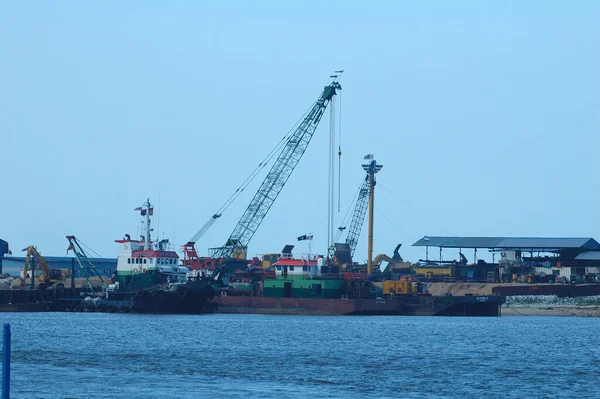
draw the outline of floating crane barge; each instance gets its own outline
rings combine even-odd
[[[503,297],[495,295],[483,296],[430,296],[424,284],[414,283],[407,278],[393,281],[384,281],[379,289],[368,278],[369,274],[361,273],[339,272],[339,267],[325,265],[326,261],[322,256],[299,260],[293,257],[291,251],[294,246],[286,246],[279,260],[273,264],[274,271],[250,272],[242,272],[241,275],[251,281],[249,290],[222,288],[217,296],[207,305],[207,309],[221,313],[247,313],[313,315],[402,315],[435,316],[500,316]],[[369,202],[369,249],[372,249],[373,229],[372,207],[375,182],[374,175],[381,167],[374,159],[365,168],[368,175],[370,201]],[[368,269],[370,271],[372,251],[369,251]]]
[[[337,75],[333,75],[334,81],[324,88],[322,92],[295,130],[291,131],[276,160],[228,239],[222,247],[215,249],[210,257],[198,257],[194,244],[215,220],[221,216],[221,211],[216,212],[200,231],[183,247],[184,257],[183,264],[200,275],[211,274],[198,279],[208,280],[215,289],[215,298],[208,301],[204,311],[227,313],[350,315],[473,315],[500,316],[501,297],[493,296],[436,297],[429,295],[423,287],[406,280],[384,282],[381,290],[369,280],[372,265],[373,239],[373,211],[375,175],[382,167],[369,154],[369,162],[361,166],[366,172],[366,178],[362,182],[357,206],[346,243],[348,258],[353,254],[367,209],[369,214],[369,246],[368,263],[363,273],[348,273],[340,269],[340,263],[333,263],[333,237],[328,237],[328,258],[294,259],[290,251],[284,251],[278,261],[273,264],[274,271],[249,266],[246,258],[247,246],[302,157],[325,111],[341,88],[337,80]],[[242,275],[248,282],[242,289],[229,286],[230,278]],[[334,116],[332,110],[330,139],[334,139],[333,124]],[[330,220],[328,235],[333,234],[332,220]],[[330,169],[330,191],[332,188],[332,170]],[[330,140],[330,150],[335,149]],[[330,153],[330,167],[333,162]],[[334,208],[330,202],[330,212]],[[330,192],[330,201],[334,198]]]

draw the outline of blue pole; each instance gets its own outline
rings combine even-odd
[[[3,333],[2,360],[2,399],[9,399],[10,395],[10,358],[11,352],[11,331],[9,322],[4,324]]]

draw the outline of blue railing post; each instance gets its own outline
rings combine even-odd
[[[11,332],[9,323],[5,323],[3,330],[2,360],[2,399],[9,399],[10,395],[10,366],[11,344]]]

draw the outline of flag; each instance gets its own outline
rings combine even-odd
[[[149,208],[149,215],[152,216],[153,214],[153,207]]]
[[[133,210],[135,211],[141,211],[142,209],[142,207],[138,207]]]
[[[141,209],[141,216],[145,216],[146,214],[146,209]]]
[[[367,160],[372,160],[374,158],[374,154],[368,154],[364,156],[364,159]]]
[[[313,239],[313,235],[303,235],[298,237],[297,236],[298,241],[307,240],[311,240]]]

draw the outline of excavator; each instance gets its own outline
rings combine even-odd
[[[381,254],[377,255],[373,261],[373,265],[376,265],[377,268],[380,268],[380,266],[383,261],[387,261],[388,263],[384,270],[381,272],[384,279],[396,280],[402,275],[411,273],[411,268],[412,264],[409,262],[404,262],[403,258],[399,255],[399,250],[403,244],[398,244],[393,252],[393,257],[389,257],[389,256],[385,254]]]
[[[37,250],[33,245],[31,245],[25,249],[27,252],[23,273],[23,279],[20,288],[25,289],[25,280],[28,276],[29,266],[32,262],[32,269],[35,269],[34,261],[32,261],[32,257],[40,267],[42,273],[38,278],[39,284],[39,288],[43,289],[51,286],[57,283],[62,285],[61,281],[65,281],[65,274],[63,269],[53,268],[51,269],[48,265],[46,260]]]

